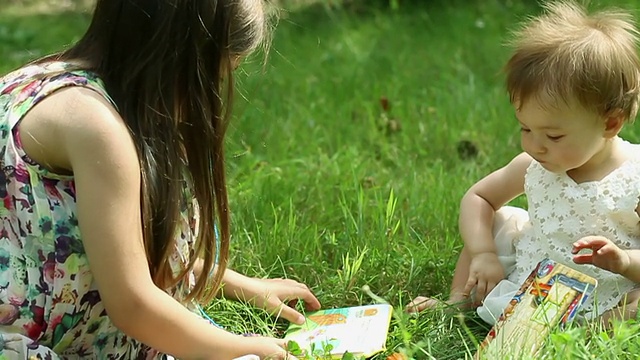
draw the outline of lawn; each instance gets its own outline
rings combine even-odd
[[[282,11],[266,66],[258,55],[248,60],[239,71],[235,113],[228,139],[228,168],[233,227],[233,268],[252,276],[289,277],[308,283],[326,308],[374,302],[361,288],[365,285],[399,309],[392,322],[387,352],[375,358],[384,359],[389,353],[403,351],[417,359],[464,359],[474,352],[475,345],[489,329],[472,313],[460,318],[437,309],[414,317],[402,313],[402,306],[418,294],[446,297],[456,258],[462,245],[457,230],[458,203],[467,188],[484,175],[507,162],[520,151],[518,127],[502,83],[501,68],[510,53],[504,45],[517,22],[540,10],[532,0],[441,0],[400,4],[398,9],[360,7],[347,9],[316,4]],[[40,14],[14,8],[0,13],[0,73],[77,40],[90,18],[80,11]],[[640,351],[638,327],[632,324],[612,333],[578,327],[552,336],[543,358],[635,358]],[[287,326],[247,306],[222,300],[213,303],[206,311],[231,331],[279,335]],[[640,132],[630,125],[623,135],[632,142],[640,141]],[[623,6],[636,3],[631,0],[605,1]],[[527,206],[520,197],[513,204]]]

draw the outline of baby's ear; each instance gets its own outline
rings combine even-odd
[[[605,118],[605,132],[604,136],[607,138],[612,138],[618,135],[622,128],[625,122],[625,117],[624,112],[620,109],[614,109],[607,114]]]

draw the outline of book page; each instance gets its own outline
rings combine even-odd
[[[284,339],[295,341],[301,348],[314,352],[323,351],[329,344],[332,349],[330,353],[334,355],[340,355],[346,352],[368,356],[384,350],[390,322],[392,309],[390,305],[382,304],[335,309],[328,309],[306,314],[307,321],[303,326],[291,325]]]

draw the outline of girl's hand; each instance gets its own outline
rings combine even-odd
[[[621,249],[607,238],[600,236],[588,236],[576,241],[573,245],[572,254],[574,254],[573,261],[577,264],[591,264],[611,272],[624,275],[630,267],[631,261],[629,253]],[[578,254],[583,249],[591,250],[590,253]]]
[[[473,256],[471,260],[469,271],[469,277],[463,293],[469,295],[474,288],[476,288],[474,303],[477,304],[481,303],[487,295],[505,276],[503,267],[499,261],[497,254],[489,252],[485,252]]]
[[[240,300],[248,302],[257,307],[297,324],[303,324],[305,320],[304,316],[292,308],[301,299],[305,304],[305,309],[311,311],[320,309],[320,303],[306,285],[290,279],[263,279],[248,277],[230,269],[226,269],[223,281],[222,294],[228,298]]]
[[[246,300],[252,303],[257,307],[297,324],[303,324],[305,320],[304,316],[293,308],[300,299],[305,303],[305,309],[311,311],[320,309],[320,303],[307,286],[294,280],[288,279],[266,279],[250,278],[250,288],[244,290]],[[251,294],[253,296],[246,296]]]
[[[245,338],[245,348],[255,355],[259,356],[260,359],[277,360],[297,360],[297,358],[287,352],[286,349],[287,340],[268,337],[256,336],[258,337],[251,337]]]

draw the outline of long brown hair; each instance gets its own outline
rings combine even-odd
[[[230,231],[228,202],[224,166],[224,139],[233,90],[232,66],[238,56],[244,56],[263,43],[268,32],[262,0],[98,0],[90,26],[84,36],[68,50],[57,55],[58,59],[79,64],[82,68],[95,72],[102,80],[127,125],[136,144],[141,167],[141,200],[144,243],[152,276],[156,285],[168,290],[189,275],[199,255],[204,259],[203,273],[186,299],[210,300],[219,287],[228,261]],[[195,198],[194,215],[199,218],[195,250],[186,269],[176,277],[172,273],[168,260],[175,243],[182,210],[192,200],[184,196],[189,193]],[[219,268],[210,284],[207,275],[213,269],[216,253],[219,257]],[[217,220],[219,227],[219,248],[213,230]],[[222,88],[227,89],[223,103]]]

